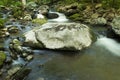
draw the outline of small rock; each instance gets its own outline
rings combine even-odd
[[[47,18],[50,19],[58,18],[60,16],[58,14],[54,13],[48,13]]]
[[[107,20],[105,18],[101,17],[100,18],[92,19],[90,22],[91,24],[96,25],[103,25],[107,24]]]
[[[26,14],[24,18],[24,20],[30,21],[31,19],[32,21],[32,18],[30,14]]]
[[[29,61],[33,59],[33,55],[28,55],[26,58],[27,61]]]
[[[12,27],[8,27],[8,32],[11,33],[18,33],[19,29],[15,26],[10,26]]]
[[[20,69],[11,79],[12,80],[25,80],[25,79],[31,71],[31,69],[29,68],[24,67]]]
[[[13,67],[9,70],[8,71],[8,76],[12,76],[13,75],[22,68],[20,67],[22,66],[16,65],[12,66]]]
[[[28,54],[26,53],[22,53],[22,57],[24,58],[28,56]]]

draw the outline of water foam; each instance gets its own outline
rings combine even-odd
[[[120,56],[120,43],[119,43],[116,41],[110,38],[104,37],[102,37],[98,39],[96,43],[96,45],[101,46],[108,50],[112,53],[117,56]]]
[[[50,21],[55,22],[68,22],[68,20],[64,14],[57,12],[51,12],[51,11],[48,13],[54,13],[58,14],[59,17],[55,19],[51,19],[47,20],[49,21],[52,22]]]

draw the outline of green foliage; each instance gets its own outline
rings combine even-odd
[[[12,9],[13,17],[15,18],[19,18],[23,16],[24,16],[23,12],[24,14],[22,7],[23,9],[22,4],[22,3],[18,1],[17,1],[9,7],[13,8]]]
[[[10,6],[10,4],[14,1],[10,0],[0,0],[0,6]]]
[[[2,66],[4,61],[5,61],[6,57],[6,54],[2,51],[0,51],[0,66]]]
[[[120,8],[120,0],[60,0],[59,3],[63,5],[66,5],[74,3],[84,4],[88,3],[86,4],[92,4],[93,5],[97,3],[102,3],[104,8],[116,8],[116,9]],[[52,1],[53,0],[51,0],[51,1]]]
[[[2,18],[3,17],[1,13],[0,14],[0,18]]]
[[[22,9],[22,5],[21,1],[11,0],[0,0],[0,7],[4,7],[6,8],[0,10],[3,10],[7,8],[11,9],[12,12],[14,17],[15,17],[15,18],[23,15],[22,11],[23,13]]]
[[[47,22],[47,20],[45,19],[33,19],[32,22],[36,24],[40,24],[41,25]]]
[[[14,18],[18,18],[18,19],[23,16],[24,16],[24,14],[23,10],[20,9],[22,8],[17,7],[12,9],[13,16]]]
[[[116,8],[116,9],[120,8],[120,0],[108,0],[110,1],[106,0],[102,0],[103,7],[106,8],[113,7],[111,8]]]
[[[19,5],[22,3],[20,1],[10,0],[0,0],[0,6],[9,7]]]

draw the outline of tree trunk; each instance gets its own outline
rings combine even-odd
[[[20,0],[22,1],[23,9],[25,9],[26,5],[26,0]]]

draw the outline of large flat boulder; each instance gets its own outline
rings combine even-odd
[[[47,23],[43,25],[38,28],[36,30],[34,29],[34,31],[32,32],[33,36],[31,40],[31,41],[37,41],[37,43],[35,42],[36,44],[38,44],[42,46],[39,46],[39,48],[47,48],[47,49],[57,49],[57,50],[80,50],[84,48],[89,47],[92,44],[92,42],[94,42],[96,40],[96,37],[94,36],[93,32],[90,30],[90,28],[83,24],[79,24],[79,23]],[[29,39],[29,40],[26,40],[26,41],[29,41],[30,39],[28,38],[28,34],[30,35],[29,33],[31,33],[31,32],[29,32],[24,35],[26,36],[26,39]],[[34,40],[32,40],[33,38]],[[36,37],[36,40],[35,40]],[[31,42],[34,43],[34,42]],[[34,33],[33,32],[34,32]],[[26,35],[27,35],[27,36]],[[38,46],[37,46],[38,47]]]

